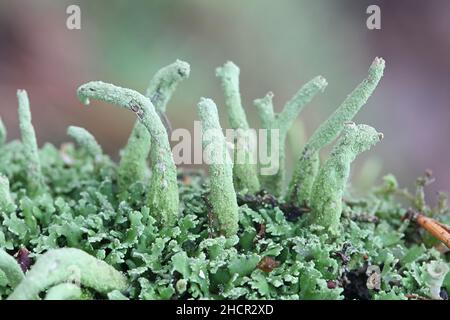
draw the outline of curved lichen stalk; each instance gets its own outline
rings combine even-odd
[[[7,131],[5,126],[3,122],[1,116],[0,118],[0,148],[5,145],[7,137]]]
[[[0,249],[0,270],[4,272],[8,281],[9,286],[14,289],[24,278],[23,272],[21,268],[14,257],[11,256],[7,253],[4,250]]]
[[[81,298],[82,293],[81,289],[78,285],[71,283],[62,283],[57,285],[50,288],[47,293],[45,297],[45,300],[76,300]]]
[[[19,122],[24,154],[27,161],[27,178],[28,190],[31,195],[36,195],[41,190],[44,185],[44,181],[42,173],[37,142],[34,128],[31,122],[31,115],[29,101],[27,93],[25,90],[17,90]]]
[[[13,201],[11,196],[10,189],[9,179],[1,174],[0,175],[0,213],[3,212],[11,212],[15,205]]]
[[[347,123],[342,136],[339,140],[331,153],[330,157],[324,164],[320,170],[312,188],[311,203],[311,215],[313,223],[323,226],[333,234],[337,233],[339,226],[340,218],[342,211],[342,199],[344,191],[350,172],[350,165],[357,155],[367,150],[381,140],[383,135],[370,126],[364,125],[356,125],[353,123]]]
[[[120,163],[118,169],[118,181],[120,192],[126,191],[131,184],[144,179],[147,167],[147,160],[151,145],[150,134],[143,124],[138,120],[135,125],[129,138],[126,146],[121,153]],[[178,59],[176,62],[164,67],[157,72],[151,80],[147,90],[146,95],[152,102],[156,111],[161,117],[166,110],[167,103],[175,91],[179,83],[190,76],[190,68],[189,64]]]
[[[216,105],[211,99],[202,98],[198,105],[198,113],[202,123],[203,135],[203,143],[204,153],[208,150],[209,162],[210,189],[209,200],[212,206],[213,212],[219,224],[219,228],[221,233],[228,237],[236,234],[238,230],[238,208],[235,190],[233,184],[232,162],[227,150],[227,144],[221,128]]]
[[[283,109],[279,114],[275,114],[272,100],[274,93],[268,92],[265,97],[254,101],[254,104],[257,109],[263,128],[268,130],[268,134],[267,138],[268,144],[267,150],[271,150],[271,130],[279,130],[278,152],[279,160],[279,170],[274,176],[261,176],[263,182],[263,186],[270,192],[276,195],[280,195],[283,189],[285,173],[285,145],[288,132],[295,120],[303,109],[319,92],[323,92],[327,85],[326,79],[321,76],[317,76],[300,88],[297,92],[285,105]]]
[[[71,137],[81,146],[87,151],[90,156],[98,160],[102,158],[103,152],[101,147],[98,143],[93,135],[85,129],[80,127],[73,126],[69,126],[67,130],[67,134]]]
[[[79,87],[78,91],[78,95],[81,101],[88,104],[90,98],[99,100],[119,106],[134,112],[150,134],[153,147],[150,154],[152,176],[150,182],[148,200],[151,211],[154,216],[160,220],[161,224],[166,224],[171,225],[175,222],[178,215],[179,203],[176,167],[172,155],[167,132],[152,103],[148,98],[133,90],[116,86],[98,81],[94,81],[85,84]]]
[[[127,287],[127,282],[125,276],[106,263],[97,259],[81,250],[72,248],[64,248],[51,250],[39,257],[31,269],[27,272],[26,276],[15,289],[12,294],[7,298],[10,300],[24,300],[37,299],[40,292],[44,291],[52,287],[68,281],[75,275],[79,277],[80,284],[86,287],[91,288],[100,293],[105,294],[111,291],[116,290],[124,291]]]
[[[383,75],[385,64],[384,59],[376,57],[370,67],[367,78],[354,89],[354,90],[325,122],[321,124],[311,137],[304,148],[296,165],[293,177],[291,180],[286,198],[286,200],[292,202],[298,206],[307,205],[310,198],[311,189],[319,168],[319,153],[320,149],[332,142],[338,136],[342,130],[345,122],[351,121],[356,114],[367,101],[374,91]]]
[[[233,62],[229,61],[222,66],[216,69],[216,76],[220,78],[225,96],[225,104],[227,108],[228,117],[231,128],[236,130],[233,138],[235,144],[234,157],[233,176],[235,188],[240,191],[245,189],[252,194],[260,190],[260,184],[257,171],[256,152],[256,146],[252,144],[252,138],[244,109],[243,110],[239,88],[239,76],[240,70]]]

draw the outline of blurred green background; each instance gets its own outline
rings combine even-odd
[[[215,68],[230,59],[241,67],[241,93],[251,124],[258,127],[252,101],[270,91],[274,91],[276,108],[280,109],[302,84],[319,74],[327,78],[329,85],[325,93],[319,96],[300,114],[304,133],[307,137],[342,101],[351,90],[366,76],[368,67],[375,56],[384,57],[387,63],[385,76],[375,94],[356,118],[356,122],[371,124],[386,135],[383,142],[359,159],[354,170],[354,180],[361,185],[365,183],[360,177],[361,168],[366,167],[370,173],[376,173],[377,161],[382,161],[382,173],[393,172],[403,185],[412,186],[416,177],[428,168],[433,169],[437,181],[429,189],[431,200],[437,190],[450,191],[450,125],[450,1],[443,0],[351,1],[312,0],[308,1],[231,0],[225,1],[193,0],[189,1],[93,0],[80,1],[28,0],[0,0],[0,113],[9,130],[10,139],[19,137],[15,94],[17,87],[28,90],[39,143],[49,141],[57,144],[69,140],[64,132],[69,124],[83,126],[93,133],[111,156],[116,158],[121,147],[125,144],[135,119],[129,112],[108,106],[83,107],[75,97],[76,87],[87,80],[101,80],[145,92],[148,81],[159,68],[179,58],[191,63],[191,77],[179,87],[168,108],[168,115],[174,128],[192,128],[196,117],[195,106],[201,96],[208,96],[216,101],[222,114],[222,127],[228,126],[224,113],[223,97],[218,80],[215,76]],[[371,4],[379,4],[383,23],[381,30],[368,30],[366,26],[366,8]],[[74,3],[81,7],[81,30],[67,30],[66,25],[66,7]],[[291,141],[294,148],[288,158],[292,160],[303,141],[301,132],[296,131]]]

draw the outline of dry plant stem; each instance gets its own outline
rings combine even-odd
[[[314,133],[308,141],[301,154],[296,165],[293,177],[290,182],[286,200],[292,202],[298,206],[309,204],[312,187],[319,168],[319,151],[325,146],[332,142],[340,133],[344,127],[344,123],[352,120],[353,118],[361,108],[365,104],[376,88],[384,72],[385,63],[383,59],[376,57],[369,69],[368,77],[360,83],[336,110]]]
[[[245,112],[242,105],[239,87],[239,76],[240,70],[233,62],[229,61],[222,66],[216,69],[216,76],[220,78],[225,96],[225,101],[229,122],[231,126],[235,130],[234,142],[235,146],[234,157],[233,176],[235,188],[239,191],[246,190],[252,194],[260,190],[260,184],[257,173],[256,154],[256,149],[254,143],[251,143],[251,136]],[[237,161],[238,156],[245,161]]]
[[[98,81],[86,83],[78,89],[78,95],[81,101],[88,104],[90,98],[99,100],[119,106],[134,112],[150,134],[153,147],[150,154],[152,175],[149,187],[148,203],[152,213],[160,222],[163,225],[173,225],[178,217],[179,203],[176,168],[173,158],[166,130],[159,117],[150,99],[133,90],[116,86]]]
[[[286,138],[289,130],[300,113],[307,104],[319,93],[324,91],[327,85],[326,79],[321,76],[317,76],[301,87],[298,91],[285,105],[281,113],[275,114],[272,100],[274,95],[270,91],[264,98],[255,100],[254,104],[257,109],[263,128],[268,130],[267,143],[268,141],[268,150],[271,150],[271,130],[279,130],[278,136],[279,138],[278,144],[279,168],[278,172],[272,176],[262,176],[263,186],[270,192],[277,196],[281,195],[284,186],[285,172],[285,150]]]
[[[203,135],[203,144],[204,150],[210,152],[210,163],[208,168],[210,177],[210,188],[209,201],[211,204],[219,225],[220,232],[227,237],[235,235],[238,230],[238,208],[235,190],[233,184],[232,169],[233,165],[228,153],[226,141],[219,122],[217,108],[214,102],[210,99],[202,98],[198,105],[198,113],[202,123]]]
[[[25,90],[17,90],[18,108],[20,129],[24,153],[25,153],[28,160],[27,167],[27,178],[28,188],[30,195],[35,196],[41,191],[44,185],[44,181],[42,173],[37,142],[35,132],[31,120],[31,115],[29,101],[27,93]]]
[[[413,220],[432,235],[443,243],[450,249],[450,227],[447,226],[431,218],[429,218],[422,214],[417,213],[413,215]]]
[[[133,183],[140,180],[144,180],[147,169],[147,160],[151,147],[151,138],[149,133],[143,124],[138,120],[135,125],[129,138],[127,144],[122,152],[118,172],[118,180],[120,192],[123,193],[127,191],[129,186]],[[189,64],[178,59],[177,61],[159,70],[152,79],[147,90],[146,95],[152,102],[156,111],[161,117],[166,110],[167,103],[175,91],[179,83],[190,76],[190,68]]]
[[[106,263],[97,259],[81,250],[72,248],[65,248],[51,250],[39,257],[31,269],[26,275],[25,279],[19,284],[8,298],[8,300],[24,300],[37,299],[40,292],[45,290],[53,286],[66,282],[72,278],[79,277],[79,280],[82,285],[93,289],[100,293],[105,294],[113,290],[125,290],[127,287],[127,280],[121,273]]]

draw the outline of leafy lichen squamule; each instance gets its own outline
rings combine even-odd
[[[223,135],[218,116],[217,108],[214,102],[210,99],[202,98],[198,105],[198,113],[202,123],[203,135],[203,144],[204,150],[209,150],[211,157],[209,166],[210,184],[210,191],[209,200],[219,224],[220,232],[228,237],[236,234],[238,230],[238,208],[235,190],[233,184],[232,162],[228,153],[225,137]],[[209,134],[214,133],[214,136]]]
[[[79,281],[84,286],[91,288],[100,293],[105,294],[113,290],[125,290],[128,284],[125,276],[106,263],[97,259],[81,250],[73,248],[63,248],[50,250],[38,258],[36,262],[27,273],[25,278],[19,284],[8,298],[8,300],[26,300],[37,299],[40,292],[45,290],[53,286],[66,282],[75,275],[80,277]]]
[[[346,123],[343,134],[334,148],[329,158],[324,164],[320,170],[312,188],[311,204],[312,222],[325,227],[335,235],[338,231],[342,209],[342,199],[344,191],[350,172],[350,166],[357,155],[369,149],[382,139],[383,135],[368,125],[356,125],[353,123]]]
[[[297,92],[285,105],[281,113],[275,114],[272,100],[274,93],[268,92],[265,97],[254,101],[254,104],[257,109],[263,128],[268,130],[268,135],[267,139],[268,145],[268,150],[271,150],[271,144],[272,144],[270,131],[274,129],[279,130],[278,152],[279,158],[279,171],[273,176],[262,176],[263,186],[270,192],[276,195],[280,195],[283,189],[285,173],[285,146],[287,133],[302,110],[319,92],[323,92],[327,85],[326,79],[321,76],[317,76],[300,88]]]
[[[71,137],[81,146],[89,153],[89,155],[95,159],[99,159],[102,157],[103,153],[101,146],[98,143],[93,135],[85,129],[80,127],[73,126],[69,126],[67,130],[67,134]]]
[[[29,101],[27,93],[25,90],[17,90],[19,120],[22,143],[24,147],[24,153],[26,154],[27,164],[27,176],[28,190],[31,195],[36,195],[42,188],[44,184],[43,176],[41,170],[41,165],[39,157],[39,154],[35,131],[31,122],[31,115]]]
[[[308,204],[313,183],[319,168],[319,153],[320,149],[330,143],[339,135],[343,128],[345,122],[351,121],[361,108],[365,104],[376,88],[383,75],[385,64],[384,59],[376,57],[369,69],[368,77],[353,90],[353,91],[326,121],[319,126],[307,143],[297,162],[294,173],[290,183],[287,195],[286,200],[300,206]]]
[[[120,162],[118,169],[118,178],[119,188],[121,192],[125,192],[132,183],[144,179],[147,167],[147,160],[151,147],[151,141],[150,134],[142,123],[138,120],[135,125],[129,138],[127,144],[122,152]],[[179,60],[164,67],[157,72],[151,80],[145,95],[152,101],[156,111],[159,115],[163,114],[166,110],[167,103],[175,91],[179,83],[189,77],[190,71],[189,63]]]
[[[22,270],[14,257],[11,256],[7,253],[4,250],[0,249],[0,270],[3,271],[7,278],[9,286],[14,289],[24,278],[24,275]]]
[[[250,144],[249,127],[244,109],[243,110],[239,88],[239,76],[240,70],[233,62],[229,61],[222,66],[216,69],[216,76],[220,78],[225,96],[225,103],[229,120],[230,126],[236,130],[234,138],[235,144],[235,149],[234,156],[235,160],[233,168],[233,176],[235,187],[238,191],[246,190],[252,194],[260,190],[260,183],[258,178],[256,161],[252,159],[256,159],[255,148]],[[244,161],[236,161],[237,157],[241,157],[241,153]]]
[[[148,98],[133,90],[116,86],[98,81],[94,81],[85,84],[79,87],[78,91],[78,95],[81,101],[88,104],[90,98],[99,100],[119,106],[134,112],[150,134],[153,147],[150,153],[151,167],[152,175],[149,187],[148,203],[152,213],[159,220],[162,225],[172,225],[177,219],[179,207],[179,202],[176,167],[172,155],[167,132],[152,103]]]

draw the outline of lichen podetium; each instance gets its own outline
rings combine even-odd
[[[141,181],[145,179],[147,168],[147,160],[151,147],[151,141],[150,134],[141,121],[137,120],[126,145],[122,152],[118,170],[118,178],[119,188],[122,195],[126,194],[127,190],[131,184],[137,181]],[[160,69],[154,76],[151,81],[146,92],[146,97],[150,99],[155,108],[156,112],[161,116],[165,113],[168,102],[178,86],[180,82],[188,78],[190,73],[190,67],[188,63],[180,60],[178,60],[173,63]]]
[[[148,98],[133,90],[97,81],[84,84],[78,88],[78,96],[83,103],[89,104],[89,99],[97,99],[133,111],[150,134],[153,147],[150,154],[152,176],[149,184],[148,199],[148,203],[152,213],[155,217],[159,219],[162,225],[170,225],[174,224],[178,216],[179,210],[179,202],[176,167],[173,159],[168,137],[166,130],[152,103]]]
[[[127,286],[127,282],[125,276],[106,263],[93,257],[85,252],[81,250],[73,248],[64,248],[51,250],[41,256],[26,275],[26,276],[14,290],[12,294],[7,298],[10,300],[24,300],[37,299],[40,292],[67,281],[71,279],[78,281],[84,286],[91,288],[101,293],[107,293],[113,290],[125,290]]]
[[[204,149],[210,151],[209,167],[210,183],[210,193],[209,197],[213,212],[218,221],[220,232],[226,236],[231,236],[237,233],[238,229],[238,207],[236,197],[236,193],[233,184],[232,171],[233,165],[227,150],[227,146],[225,138],[222,133],[216,105],[211,99],[202,98],[197,107],[199,116],[202,123],[203,135],[203,145]],[[206,133],[209,133],[207,137]]]
[[[370,126],[364,125],[356,125],[353,123],[346,123],[342,136],[334,148],[329,158],[321,168],[312,188],[311,202],[312,222],[325,227],[333,234],[337,234],[339,230],[341,213],[342,213],[342,198],[350,172],[350,166],[357,155],[367,150],[381,140],[383,135]]]
[[[332,142],[340,133],[344,127],[344,123],[352,120],[353,118],[367,101],[374,91],[383,75],[385,64],[384,59],[376,57],[369,69],[368,77],[359,84],[329,118],[323,123],[319,127],[313,134],[308,141],[297,161],[293,176],[289,185],[289,188],[286,196],[286,200],[300,206],[309,204],[310,196],[312,187],[319,168],[319,153],[320,149]]]
[[[216,76],[220,78],[225,96],[225,104],[227,111],[229,122],[232,129],[235,129],[234,134],[234,145],[235,143],[233,174],[234,183],[236,190],[254,193],[260,190],[260,184],[257,171],[258,168],[256,160],[256,150],[255,146],[252,142],[248,124],[245,112],[242,106],[241,98],[239,88],[239,76],[240,70],[233,62],[229,61],[222,66],[216,69]]]
[[[285,147],[287,135],[295,120],[306,105],[319,93],[324,91],[327,85],[326,79],[321,76],[317,76],[301,87],[297,92],[285,105],[281,113],[275,114],[272,101],[274,93],[268,92],[264,98],[254,100],[254,104],[258,112],[263,128],[267,130],[267,141],[268,145],[267,149],[271,151],[271,136],[270,132],[275,129],[279,130],[279,140],[277,144],[278,148],[279,164],[279,170],[275,175],[261,176],[264,187],[270,192],[277,196],[282,195],[284,187],[285,173]]]
[[[17,90],[19,120],[22,143],[25,149],[23,149],[27,156],[27,166],[28,164],[27,176],[28,190],[30,195],[34,196],[43,191],[44,183],[44,179],[42,174],[37,142],[34,128],[31,122],[31,117],[30,106],[28,96],[26,90]]]

